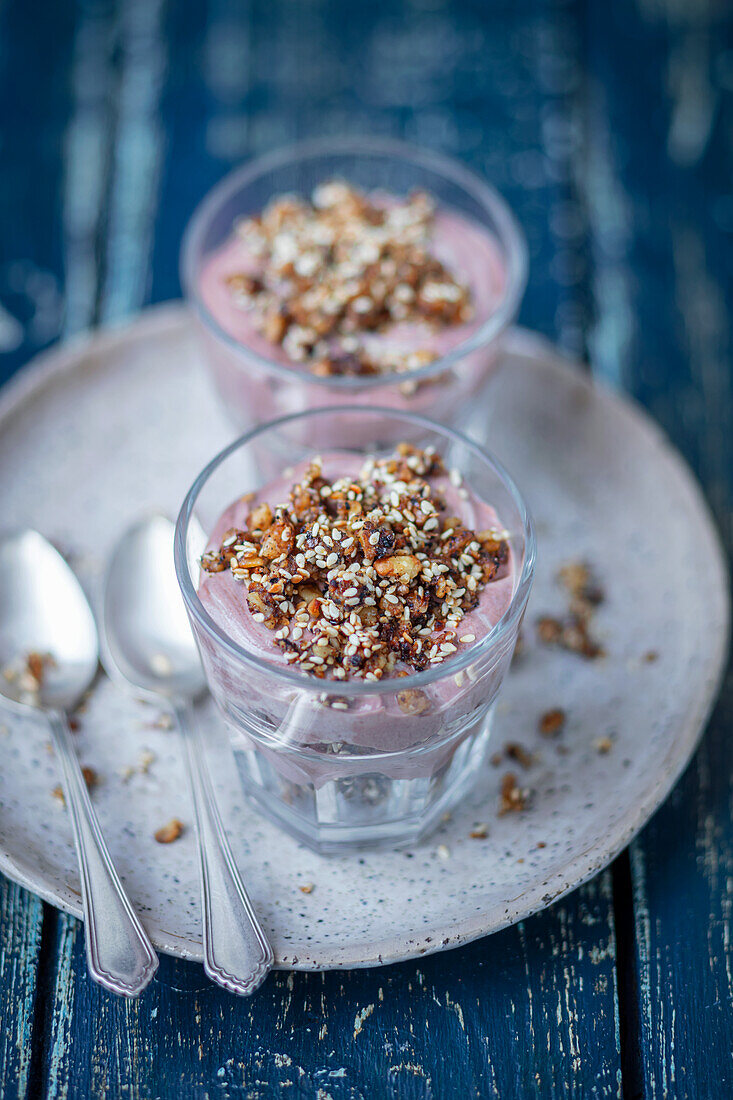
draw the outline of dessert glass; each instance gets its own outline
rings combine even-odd
[[[187,494],[177,521],[175,551],[177,575],[211,692],[226,720],[243,787],[261,811],[288,831],[322,853],[360,844],[408,844],[429,830],[468,787],[486,761],[493,706],[510,663],[531,586],[535,556],[535,539],[528,509],[509,475],[488,452],[458,433],[421,417],[387,410],[345,407],[307,412],[260,426],[225,448],[202,471]],[[237,644],[210,615],[198,594],[196,517],[208,532],[237,495],[259,489],[286,467],[315,457],[319,449],[305,440],[319,438],[335,416],[348,436],[371,439],[370,447],[358,441],[347,450],[358,455],[389,453],[408,435],[423,447],[434,446],[449,468],[461,469],[467,489],[493,506],[509,534],[513,572],[512,597],[506,612],[489,632],[445,662],[405,677],[377,681],[320,679],[269,660]]]
[[[202,339],[206,362],[228,414],[238,429],[246,430],[266,420],[312,408],[349,402],[367,407],[376,405],[428,415],[451,425],[461,425],[473,398],[500,361],[501,335],[515,319],[526,281],[526,249],[522,233],[507,205],[494,189],[456,161],[388,139],[327,139],[300,143],[254,160],[225,177],[200,204],[187,229],[182,246],[181,281]],[[273,197],[290,192],[308,195],[317,184],[337,176],[368,191],[380,190],[403,195],[416,188],[429,192],[441,206],[467,219],[490,238],[501,280],[500,292],[482,314],[479,302],[475,319],[467,328],[467,337],[428,365],[407,373],[391,372],[368,376],[317,376],[305,364],[280,362],[258,351],[230,336],[205,302],[200,280],[210,258],[230,238],[237,218],[259,213]],[[347,441],[332,433],[325,442],[334,445]]]

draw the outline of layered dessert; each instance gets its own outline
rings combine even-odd
[[[438,746],[472,732],[496,694],[511,651],[506,647],[486,665],[479,654],[474,668],[450,670],[459,655],[480,645],[511,604],[516,578],[508,536],[490,503],[478,498],[456,470],[447,470],[437,452],[402,444],[389,457],[369,458],[335,450],[304,464],[230,505],[213,528],[203,559],[198,595],[206,610],[230,639],[274,668],[297,671],[320,692],[289,690],[274,722],[270,708],[269,743],[283,747],[306,748],[314,754],[402,752],[416,746]],[[237,707],[236,696],[257,690],[255,677],[245,683],[226,682],[228,704]],[[425,754],[419,763],[400,762],[401,775],[433,769],[440,756]],[[330,762],[302,766],[311,780],[322,781],[335,773]],[[350,680],[362,684],[364,691],[344,696],[338,689]],[[367,690],[389,681],[393,690]],[[427,672],[415,688],[410,677]]]
[[[257,216],[238,220],[229,238],[204,262],[199,278],[199,297],[221,333],[235,342],[236,348],[213,339],[209,349],[217,382],[230,407],[239,408],[247,422],[355,396],[361,382],[373,402],[424,413],[439,409],[444,420],[452,404],[474,391],[494,359],[487,349],[472,353],[449,370],[422,379],[410,377],[465,342],[495,312],[505,293],[506,279],[498,242],[485,228],[460,213],[437,205],[425,191],[402,197],[384,191],[365,193],[342,181],[329,180],[316,187],[310,197],[278,196]],[[355,388],[348,392],[320,384],[351,378]],[[292,369],[289,379],[268,369],[262,360]]]

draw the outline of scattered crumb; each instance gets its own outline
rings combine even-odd
[[[68,720],[69,729],[74,733],[78,732],[81,724],[78,718],[74,716],[70,716]]]
[[[449,811],[447,811],[442,814],[440,819],[441,823],[449,823],[452,819],[452,813]]]
[[[557,736],[564,731],[566,720],[566,715],[564,710],[560,708],[552,708],[541,715],[538,725],[538,730],[541,736],[550,738]]]
[[[153,721],[144,724],[143,728],[156,729],[166,731],[171,730],[174,725],[174,721],[172,715],[166,712],[161,712]]]
[[[510,742],[505,744],[504,749],[506,756],[520,764],[523,768],[527,769],[531,767],[534,762],[534,758],[519,742]]]
[[[155,753],[145,748],[141,753],[138,760],[138,771],[142,774],[147,774],[152,764],[156,759]]]
[[[503,816],[508,813],[524,811],[528,806],[530,794],[529,790],[519,788],[516,776],[512,773],[507,773],[503,778],[501,785],[498,815]]]
[[[643,656],[642,660],[646,663],[652,663],[656,662],[659,658],[659,653],[655,650],[648,650]]]
[[[543,849],[547,847],[546,842],[540,841],[536,843],[536,847],[539,849]]]
[[[543,616],[537,622],[538,639],[545,645],[557,645],[566,650],[590,660],[605,656],[605,652],[602,647],[590,634],[588,620],[579,616],[576,612],[570,612],[565,619],[561,620],[550,616]]]
[[[309,882],[299,886],[300,891],[304,894],[309,895],[313,892],[315,887],[313,882]]]
[[[488,837],[489,833],[488,826],[484,823],[476,824],[469,834],[470,838],[477,839],[484,839]]]
[[[99,783],[99,777],[97,772],[92,768],[88,766],[82,766],[82,773],[88,790],[93,790]]]
[[[495,752],[490,758],[490,762],[493,767],[498,767],[502,763],[503,759],[503,753],[499,752]]]
[[[557,644],[560,640],[562,632],[562,623],[556,618],[549,616],[543,616],[537,620],[537,631],[539,640],[544,644]]]
[[[129,765],[119,770],[121,771],[118,773],[123,782],[128,782],[131,777],[135,774],[135,769]]]
[[[600,585],[594,577],[591,569],[587,563],[575,561],[567,563],[558,572],[558,580],[573,600],[579,600],[596,607],[604,601],[605,595]]]
[[[184,830],[184,825],[178,818],[172,818],[168,823],[156,831],[154,835],[157,842],[163,844],[168,844],[173,842],[179,838]]]
[[[569,596],[568,610],[562,618],[551,616],[541,616],[537,622],[538,639],[545,645],[555,645],[589,659],[595,659],[605,656],[605,651],[592,635],[590,629],[594,610],[605,600],[604,592],[593,576],[589,566],[582,562],[569,562],[558,571],[558,580]]]
[[[449,861],[451,854],[450,850],[447,845],[441,844],[436,847],[436,852],[439,858],[443,861]]]
[[[37,706],[40,702],[40,692],[48,669],[56,666],[56,662],[52,654],[31,651],[24,655],[18,655],[2,669],[2,675],[8,683],[14,685],[18,701],[27,704]]]
[[[81,769],[84,780],[88,790],[91,791],[99,784],[100,778],[97,772],[89,766],[83,765]],[[66,802],[63,790],[61,784],[57,784],[52,791],[52,795],[61,805],[65,806]]]
[[[594,742],[594,746],[599,754],[605,755],[609,753],[613,746],[613,742],[611,738],[606,736],[598,739]]]
[[[44,656],[37,652],[33,651],[28,654],[27,661],[27,671],[33,678],[40,688],[42,684],[45,672],[46,664],[51,659],[49,655]]]

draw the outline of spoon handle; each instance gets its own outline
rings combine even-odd
[[[89,972],[94,980],[113,992],[130,997],[137,996],[149,983],[158,967],[158,958],[125,892],[111,859],[96,816],[73,744],[67,718],[61,712],[51,711],[47,714],[57,755],[62,765],[64,794],[69,808],[79,864],[85,925],[85,937]]]
[[[273,964],[273,953],[248,896],[235,862],[221,819],[213,791],[203,740],[190,704],[175,702],[174,707],[177,720],[185,742],[189,776],[194,806],[199,850],[203,924],[204,968],[209,978],[234,993],[248,995],[254,992],[263,981]]]

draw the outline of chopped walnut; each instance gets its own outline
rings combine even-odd
[[[154,835],[156,842],[163,844],[168,844],[173,842],[181,836],[184,830],[184,825],[178,818],[172,818],[168,823],[157,830]]]
[[[587,620],[579,617],[572,611],[563,621],[549,616],[541,617],[537,623],[538,637],[541,642],[548,645],[557,645],[566,650],[577,654],[587,659],[595,659],[605,656],[605,652],[600,644],[591,637]]]
[[[504,747],[504,751],[506,756],[520,764],[523,768],[528,769],[534,764],[534,758],[519,742],[509,742]]]
[[[431,708],[430,702],[426,694],[422,691],[418,689],[407,689],[397,693],[397,701],[400,708],[403,712],[409,715],[419,716],[428,713]]]
[[[99,784],[99,777],[96,771],[92,768],[88,766],[82,766],[81,770],[87,788],[90,792]],[[60,802],[62,806],[66,805],[65,795],[62,786],[59,784],[52,789],[52,794],[55,799]]]
[[[539,719],[538,730],[541,735],[549,738],[557,736],[562,732],[565,726],[566,718],[565,712],[560,708],[553,708],[543,713]]]
[[[507,773],[503,778],[500,791],[499,817],[511,812],[521,812],[527,808],[529,800],[529,791],[521,789],[517,782],[516,776],[512,773]]]
[[[591,569],[585,562],[570,562],[563,566],[558,573],[559,580],[573,600],[578,600],[593,606],[599,605],[604,599],[604,594],[601,587],[593,577]]]
[[[310,202],[286,196],[273,200],[259,216],[238,222],[237,232],[257,272],[234,273],[225,280],[234,305],[250,312],[259,331],[272,343],[281,346],[291,360],[304,364],[317,376],[366,376],[389,372],[409,373],[436,359],[430,349],[367,348],[364,336],[407,322],[423,324],[430,331],[466,323],[472,316],[471,294],[430,250],[435,208],[426,194],[417,191],[406,199],[380,204],[343,182],[330,181],[317,187]],[[332,195],[328,202],[321,201],[324,194]]]
[[[82,772],[85,783],[87,787],[90,791],[96,787],[99,783],[99,777],[96,771],[92,768],[88,766],[82,766]]]
[[[550,616],[542,616],[537,623],[538,638],[543,643],[560,647],[589,659],[595,659],[606,655],[603,648],[592,636],[590,630],[594,610],[604,599],[604,593],[593,577],[589,566],[581,562],[571,562],[559,569],[558,578],[570,598],[567,614],[561,619]]]

